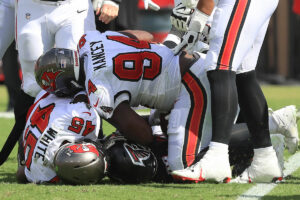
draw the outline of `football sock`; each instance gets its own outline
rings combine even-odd
[[[272,146],[270,137],[268,119],[268,106],[266,100],[262,91],[257,81],[255,71],[251,71],[249,72],[236,75],[236,81],[238,93],[239,105],[241,109],[242,114],[246,122],[252,138],[253,142],[254,148],[260,148]]]
[[[211,100],[212,122],[212,141],[221,143],[228,144],[230,139],[230,135],[237,111],[237,93],[235,79],[236,74],[232,71],[218,70],[208,71],[207,73],[210,84],[211,92]]]

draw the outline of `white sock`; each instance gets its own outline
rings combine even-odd
[[[210,150],[219,150],[223,151],[228,152],[228,144],[221,143],[217,142],[210,142],[209,147]]]
[[[273,148],[273,146],[269,146],[269,147],[260,148],[254,149],[254,154],[259,156],[260,155],[267,153],[275,152]]]

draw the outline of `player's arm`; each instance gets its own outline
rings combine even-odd
[[[118,105],[114,111],[112,117],[107,120],[107,121],[113,125],[128,139],[144,145],[148,145],[152,143],[153,141],[152,128],[148,125],[147,121],[137,114],[130,106],[128,102],[129,101],[124,101]]]
[[[206,14],[207,15],[211,15],[211,14],[213,10],[215,5],[214,0],[199,0],[197,5],[197,9],[201,12]]]

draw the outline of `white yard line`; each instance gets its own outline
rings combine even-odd
[[[0,112],[0,118],[10,118],[8,119],[13,118],[14,118],[14,113],[12,112]]]
[[[241,195],[236,199],[239,200],[250,200],[259,199],[263,197],[263,196],[267,194],[279,184],[271,183],[267,183],[265,184],[257,184]],[[285,162],[285,165],[284,176],[288,176],[289,175],[295,171],[300,167],[300,151],[289,158],[287,162]]]

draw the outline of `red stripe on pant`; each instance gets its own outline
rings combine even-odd
[[[183,78],[183,82],[185,85],[190,95],[191,99],[191,107],[187,123],[186,132],[187,135],[184,137],[188,139],[184,142],[188,145],[186,145],[185,156],[184,160],[185,159],[188,166],[192,165],[195,159],[195,157],[198,151],[197,146],[199,143],[201,139],[201,131],[200,129],[201,125],[201,121],[203,117],[204,109],[205,103],[204,105],[205,98],[201,87],[198,82],[190,73],[191,72],[186,72]]]
[[[228,31],[227,35],[225,34],[221,52],[223,53],[219,56],[219,65],[220,65],[219,69],[222,70],[229,70],[231,63],[232,58],[234,55],[235,44],[238,42],[238,34],[242,25],[243,17],[247,9],[248,1],[250,0],[237,0],[238,5],[237,3],[236,9],[231,12],[234,12],[232,17],[231,15],[231,18],[228,23],[229,27],[227,27]]]

